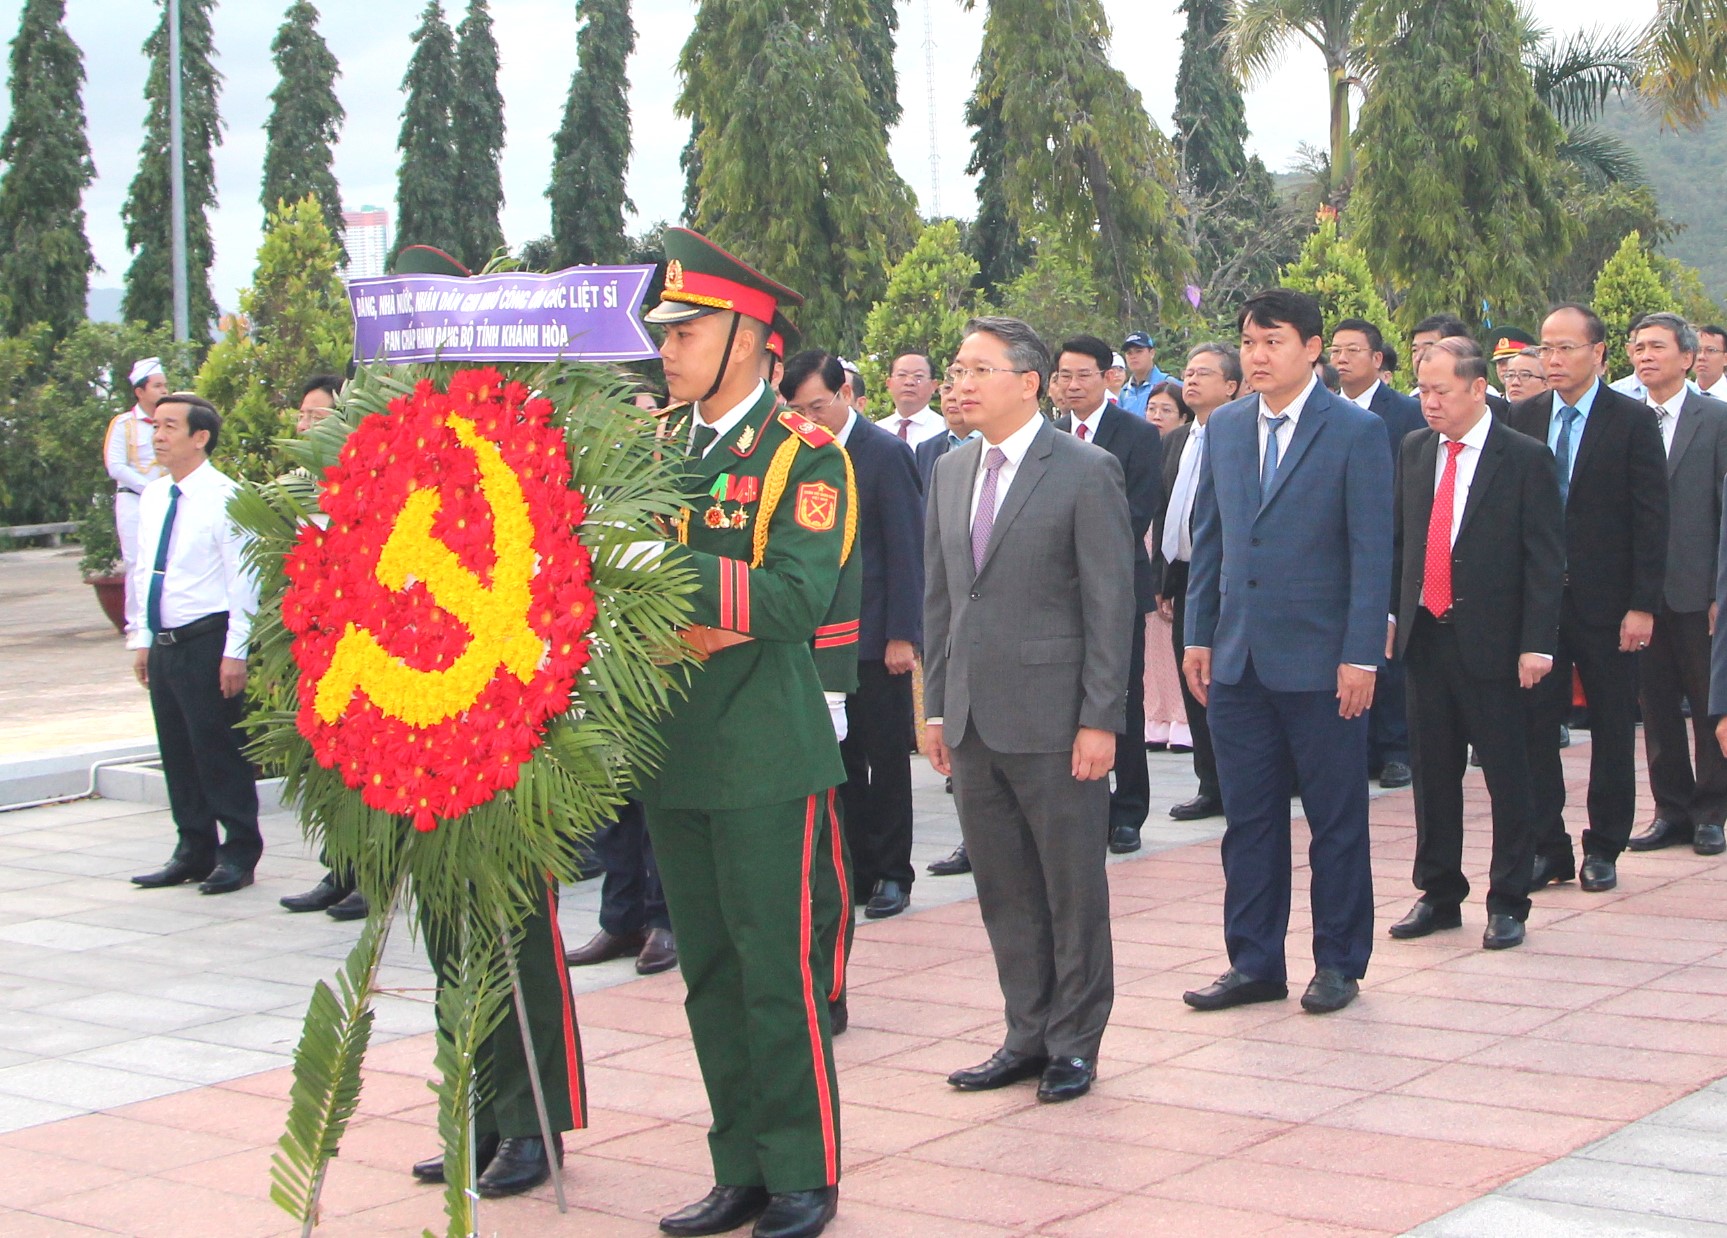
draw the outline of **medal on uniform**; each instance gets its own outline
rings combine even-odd
[[[709,528],[742,530],[748,527],[750,514],[744,507],[758,498],[760,493],[760,478],[752,476],[737,476],[726,472],[716,477],[709,490],[713,503],[704,514],[705,522]],[[725,508],[728,503],[738,505],[729,511]]]

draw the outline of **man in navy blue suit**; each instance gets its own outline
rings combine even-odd
[[[945,426],[944,432],[926,439],[914,448],[914,456],[923,493],[927,496],[936,460],[978,432],[966,426],[956,403],[951,397],[951,385],[944,380],[940,388],[942,409]]]
[[[1248,299],[1239,317],[1243,364],[1256,394],[1220,408],[1211,417],[1195,508],[1184,670],[1193,693],[1207,704],[1224,802],[1225,936],[1231,967],[1216,983],[1184,995],[1188,1005],[1207,1011],[1287,997],[1285,945],[1291,896],[1291,795],[1298,778],[1309,828],[1315,974],[1301,1001],[1310,1013],[1334,1012],[1353,1001],[1371,954],[1373,916],[1365,768],[1368,712],[1387,638],[1392,554],[1392,465],[1384,420],[1321,387],[1313,371],[1323,344],[1320,307],[1307,295],[1276,288]]]
[[[1409,433],[1427,428],[1418,399],[1395,391],[1380,376],[1385,347],[1382,331],[1374,324],[1362,318],[1346,318],[1333,325],[1329,355],[1341,378],[1341,395],[1380,417],[1386,423],[1394,466],[1404,438]],[[1390,658],[1382,664],[1369,717],[1369,745],[1368,776],[1378,778],[1383,788],[1409,787],[1412,777],[1405,669],[1401,658]]]

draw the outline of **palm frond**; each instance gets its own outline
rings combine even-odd
[[[1245,86],[1262,80],[1275,70],[1287,54],[1292,40],[1303,36],[1299,26],[1303,5],[1297,0],[1234,0],[1222,36],[1226,63]]]
[[[431,1086],[438,1098],[438,1128],[444,1148],[445,1194],[448,1238],[466,1238],[478,1232],[473,1182],[477,1173],[473,1117],[491,1087],[482,1048],[503,1018],[510,989],[494,937],[488,932],[471,931],[474,921],[463,926],[464,941],[453,974],[446,976],[438,996],[438,1028],[434,1063],[440,1080]]]
[[[1547,38],[1525,54],[1524,60],[1533,78],[1537,95],[1563,125],[1572,126],[1598,118],[1609,98],[1635,91],[1638,79],[1637,60],[1638,37],[1626,27],[1602,28],[1598,27]]]
[[[1640,157],[1631,145],[1614,133],[1594,124],[1579,124],[1571,127],[1556,148],[1556,153],[1561,160],[1572,165],[1591,183],[1599,185],[1625,182],[1637,184],[1646,178]]]
[[[1667,124],[1694,127],[1701,124],[1727,96],[1727,0],[1658,0],[1656,15],[1642,33],[1639,51],[1640,83],[1645,96],[1661,111]]]

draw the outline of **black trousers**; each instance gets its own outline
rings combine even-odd
[[[1144,695],[1146,626],[1143,613],[1136,610],[1131,627],[1130,665],[1126,687],[1126,713],[1125,732],[1117,735],[1113,785],[1109,805],[1109,828],[1124,826],[1137,830],[1143,826],[1149,811],[1149,773],[1145,743]]]
[[[1572,669],[1575,665],[1589,703],[1591,736],[1590,777],[1587,799],[1588,826],[1582,834],[1583,853],[1615,861],[1630,837],[1635,809],[1635,656],[1619,651],[1619,625],[1594,625],[1583,622],[1567,590],[1562,607],[1558,649],[1551,673],[1536,687],[1530,716],[1529,761],[1536,813],[1536,854],[1563,862],[1575,860],[1564,817],[1566,796],[1557,732],[1570,713]]]
[[[1649,778],[1658,818],[1686,825],[1721,824],[1727,816],[1727,763],[1715,738],[1708,707],[1711,641],[1707,612],[1678,613],[1665,608],[1656,615],[1652,640],[1637,662]],[[1690,736],[1682,705],[1691,705]],[[1690,752],[1694,734],[1695,766]]]
[[[891,675],[882,659],[859,660],[858,689],[847,697],[847,737],[839,744],[848,779],[840,788],[845,837],[851,855],[854,893],[859,901],[867,899],[878,880],[893,880],[909,890],[915,880],[911,857],[913,834],[913,807],[908,736],[913,733],[912,673]]]
[[[244,736],[238,725],[243,715],[244,696],[223,697],[218,680],[227,632],[218,628],[174,645],[151,645],[147,663],[149,692],[172,814],[179,835],[174,857],[198,865],[224,863],[250,873],[264,850],[258,822],[258,797],[251,763],[243,753]],[[218,839],[218,822],[226,836]]]
[[[1525,692],[1514,678],[1481,679],[1472,673],[1453,626],[1440,624],[1424,610],[1418,612],[1408,646],[1407,681],[1417,834],[1413,879],[1428,904],[1455,908],[1468,896],[1469,884],[1462,870],[1464,794],[1468,746],[1473,743],[1480,757],[1492,808],[1492,852],[1487,912],[1526,920],[1530,904],[1528,893],[1534,849],[1534,819],[1529,777]]]
[[[1173,604],[1173,641],[1182,696],[1193,745],[1193,767],[1198,780],[1200,797],[1221,799],[1215,756],[1206,709],[1193,695],[1183,674],[1179,674],[1185,654],[1184,635],[1187,585],[1189,569],[1188,562],[1178,560],[1167,564],[1165,580],[1166,597],[1171,597]]]
[[[1407,674],[1404,662],[1397,658],[1382,664],[1376,677],[1374,700],[1369,712],[1369,776],[1377,777],[1385,764],[1393,762],[1409,762],[1411,758],[1411,740],[1407,693]]]
[[[639,800],[627,800],[615,819],[596,834],[595,848],[604,870],[599,917],[601,929],[615,936],[623,936],[655,928],[670,929],[670,920],[646,824],[645,811]]]

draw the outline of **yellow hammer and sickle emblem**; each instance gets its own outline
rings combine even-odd
[[[313,708],[324,723],[333,723],[346,711],[355,689],[363,690],[383,712],[417,727],[435,726],[474,704],[502,666],[525,684],[534,676],[546,646],[530,625],[531,583],[535,568],[531,517],[517,475],[504,460],[497,446],[479,435],[471,421],[452,415],[448,423],[460,442],[475,453],[484,496],[493,514],[495,563],[489,588],[431,531],[442,504],[436,489],[415,488],[409,495],[378,558],[374,575],[384,587],[401,592],[415,579],[424,582],[433,600],[467,627],[472,638],[467,649],[447,669],[419,671],[387,652],[370,632],[349,623],[337,646],[332,663],[318,685]]]

